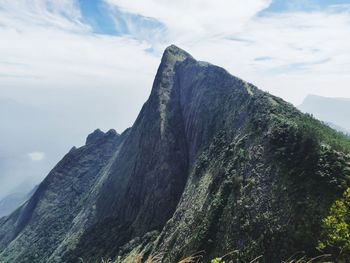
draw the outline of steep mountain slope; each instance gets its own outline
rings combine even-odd
[[[88,137],[86,146],[73,150],[54,168],[29,201],[8,217],[0,220],[0,262],[78,262],[79,257],[93,261],[107,256],[126,261],[136,255],[161,254],[164,262],[175,262],[182,257],[201,250],[206,250],[205,261],[234,250],[240,250],[238,257],[244,261],[263,255],[266,262],[278,262],[301,250],[313,255],[317,253],[315,249],[320,233],[321,220],[326,216],[333,201],[340,197],[349,184],[349,140],[311,117],[304,115],[284,101],[261,91],[252,85],[232,76],[222,68],[196,60],[186,52],[174,46],[170,46],[165,51],[153,85],[151,94],[132,127],[119,136],[112,132],[105,134],[97,131]]]
[[[3,218],[1,223],[0,236],[1,237],[0,248],[2,252],[0,261],[5,262],[46,262],[46,260],[65,237],[67,228],[84,204],[84,200],[88,194],[96,180],[96,178],[117,149],[120,142],[120,136],[112,130],[105,134],[97,130],[88,137],[86,145],[78,149],[72,148],[70,152],[54,168],[40,185],[32,197],[23,206],[18,209],[7,218]]]
[[[342,98],[335,98],[323,97],[315,95],[308,95],[303,102],[298,108],[304,112],[312,114],[317,118],[327,123],[333,128],[345,133],[350,133],[350,121],[348,115],[350,111],[350,99]]]

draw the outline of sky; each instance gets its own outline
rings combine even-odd
[[[79,146],[83,144],[87,134],[98,128],[105,130],[113,128],[120,132],[132,125],[142,105],[148,97],[162,53],[167,46],[174,44],[191,53],[194,57],[223,67],[233,74],[298,106],[307,94],[335,97],[350,97],[350,0],[176,0],[144,0],[140,1],[118,0],[0,0],[0,104],[4,103],[2,115],[5,120],[0,135],[0,182],[7,190],[16,188],[16,184],[29,174],[40,180],[73,145]],[[7,192],[0,186],[0,197]]]
[[[282,97],[295,104],[300,104],[306,94],[311,93],[328,96],[350,97],[350,90],[347,86],[350,76],[350,0],[344,0],[207,0],[146,0],[140,1],[116,0],[0,0],[0,88],[14,88],[18,89],[31,88],[62,88],[62,94],[67,93],[67,89],[110,88],[117,97],[119,92],[125,96],[130,94],[130,100],[137,100],[137,106],[147,98],[162,52],[167,45],[174,44],[185,49],[199,59],[223,66],[233,74],[255,84],[262,89]]]

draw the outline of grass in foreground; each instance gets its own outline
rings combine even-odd
[[[305,256],[298,256],[294,255],[289,258],[281,263],[334,263],[330,259],[332,255],[322,255],[312,258],[308,258]],[[150,255],[145,261],[142,255],[138,255],[124,263],[161,263],[162,261],[163,254]],[[221,257],[215,258],[211,260],[211,263],[239,263],[239,261],[233,257],[239,251],[234,251]],[[184,258],[176,263],[203,263],[203,256],[204,252],[199,252]],[[245,263],[260,263],[264,261],[262,261],[263,255],[257,257],[249,262]],[[103,259],[97,263],[120,263],[120,261],[114,261],[110,259]],[[93,263],[91,262],[85,262],[82,258],[80,263]]]

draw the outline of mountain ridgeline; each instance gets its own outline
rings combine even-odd
[[[206,251],[203,258],[206,262],[232,251],[239,251],[236,256],[240,262],[247,262],[261,255],[264,262],[281,262],[297,252],[303,251],[310,256],[318,255],[316,248],[322,233],[322,220],[327,216],[332,205],[348,187],[350,182],[349,139],[311,117],[302,113],[281,99],[261,91],[254,86],[229,74],[226,70],[208,63],[197,61],[189,54],[175,46],[170,46],[165,51],[150,94],[133,126],[119,135],[113,130],[106,133],[97,130],[87,138],[86,145],[78,149],[74,148],[56,165],[29,200],[9,216],[0,220],[0,262],[33,263],[76,263],[81,258],[88,262],[95,262],[104,258],[127,262],[141,254],[145,260],[149,255],[160,255],[163,262],[171,263],[199,251]]]

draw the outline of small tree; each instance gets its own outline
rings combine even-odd
[[[321,239],[318,245],[318,249],[332,253],[334,255],[339,257],[339,260],[347,258],[350,258],[350,187],[344,193],[342,199],[336,201],[331,207],[329,215],[323,220],[322,225],[322,232]]]

